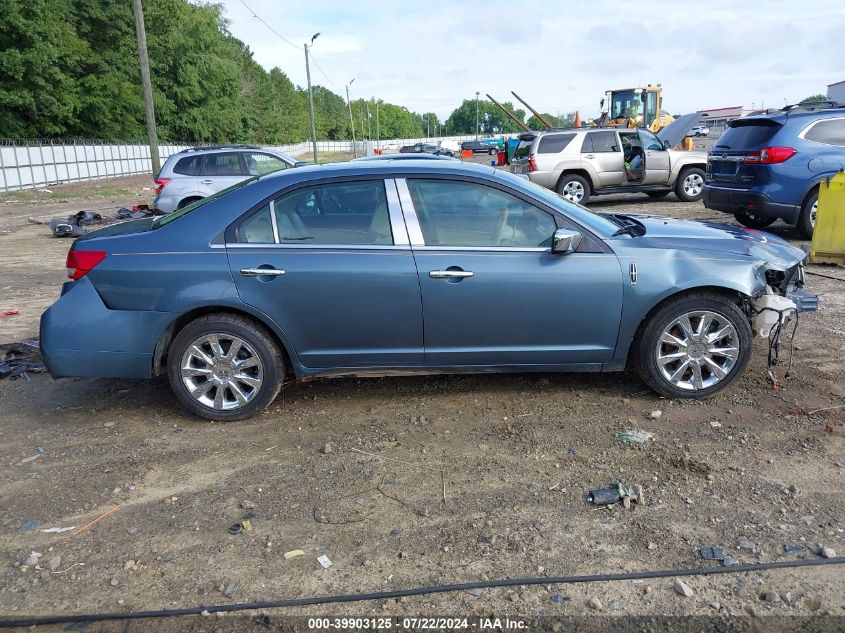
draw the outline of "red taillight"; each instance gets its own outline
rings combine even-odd
[[[772,147],[767,147],[757,151],[746,154],[744,161],[745,163],[760,164],[776,164],[784,162],[796,154],[797,150],[789,147],[776,146]]]
[[[106,258],[108,252],[102,251],[82,251],[70,250],[67,257],[66,264],[69,279],[77,280],[84,276]]]
[[[156,186],[155,191],[156,195],[160,194],[162,190],[172,179],[168,178],[156,178],[154,182]]]
[[[528,166],[528,171],[531,172],[538,171],[538,169],[535,156],[534,155],[530,155],[528,159],[527,168]]]

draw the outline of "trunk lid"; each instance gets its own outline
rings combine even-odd
[[[754,164],[745,162],[747,154],[764,148],[780,129],[783,122],[777,117],[751,117],[732,121],[727,129],[717,141],[708,154],[707,169],[707,181],[724,185],[746,188],[767,180],[769,171],[766,165]]]

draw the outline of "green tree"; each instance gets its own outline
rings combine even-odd
[[[498,134],[522,131],[521,127],[514,122],[497,106],[488,100],[478,100],[478,121],[480,134]],[[462,104],[450,114],[446,122],[450,134],[467,135],[476,133],[476,100],[464,100]],[[511,102],[504,102],[502,105],[521,121],[525,120],[525,111],[521,109],[516,109]]]
[[[800,104],[804,105],[808,105],[822,103],[826,102],[828,100],[827,96],[821,94],[817,94],[805,98],[800,101]]]

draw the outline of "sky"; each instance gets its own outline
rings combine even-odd
[[[231,33],[248,44],[257,62],[268,69],[278,65],[297,85],[306,86],[303,44],[319,31],[313,46],[312,82],[342,94],[351,79],[351,98],[380,98],[418,112],[435,112],[442,120],[465,99],[475,99],[475,92],[514,102],[510,91],[516,92],[538,110],[554,114],[580,110],[583,116],[595,116],[605,90],[662,83],[665,108],[674,114],[727,106],[776,107],[825,91],[828,84],[845,80],[845,2],[841,0],[814,0],[810,2],[763,0],[615,3],[602,0],[526,2],[493,0],[417,1],[363,0],[222,0]],[[264,20],[276,34],[253,15]]]

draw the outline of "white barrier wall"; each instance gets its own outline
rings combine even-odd
[[[55,142],[45,141],[25,143],[9,142],[0,146],[0,188],[3,192],[44,187],[57,184],[100,179],[151,172],[151,163],[148,146],[143,144],[107,144],[95,141]],[[442,137],[402,139],[383,139],[379,141],[369,141],[373,148],[397,149],[401,146],[422,142],[436,144],[443,140],[461,141],[475,139],[473,135]],[[312,151],[312,142],[306,141],[295,144],[276,146],[267,146],[308,160],[307,154]],[[317,141],[317,152],[352,152],[352,141]],[[162,163],[169,156],[195,145],[164,144],[158,147]],[[365,141],[358,141],[355,146],[362,155],[365,151]]]

